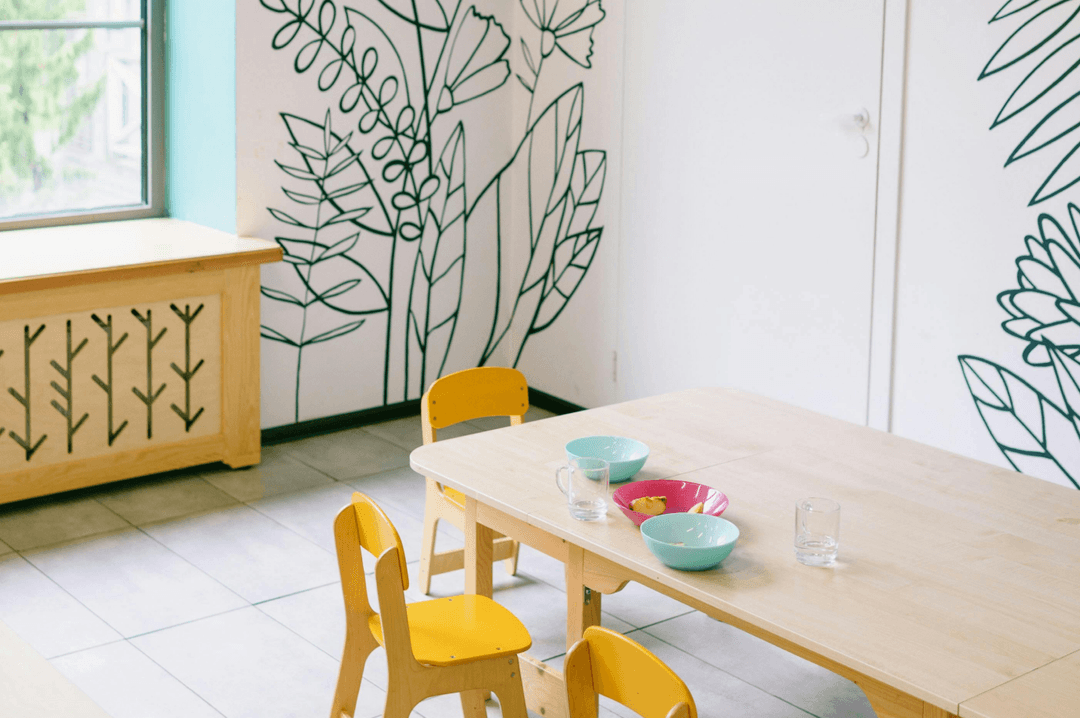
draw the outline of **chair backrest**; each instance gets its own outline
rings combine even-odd
[[[436,431],[464,421],[478,418],[498,416],[510,416],[512,425],[522,424],[522,417],[528,409],[528,386],[524,375],[515,369],[498,367],[480,367],[452,373],[435,381],[424,395],[421,404],[421,413],[425,444],[435,441]]]
[[[369,618],[376,614],[369,604],[361,548],[379,558],[390,549],[395,549],[401,577],[402,592],[408,588],[408,575],[402,543],[395,527],[383,511],[371,498],[357,491],[352,497],[352,503],[341,510],[334,521],[335,539],[347,616],[348,621],[359,620],[366,626]]]
[[[689,690],[681,678],[657,657],[638,643],[617,632],[597,626],[586,628],[583,639],[574,645],[568,653],[564,664],[564,678],[567,688],[570,712],[570,718],[597,718],[596,695],[603,695],[629,708],[644,718],[697,718],[696,706]]]

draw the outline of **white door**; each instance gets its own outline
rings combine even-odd
[[[875,188],[884,0],[670,0],[627,5],[622,241],[620,248],[618,390],[625,399],[706,384],[737,387],[861,423],[866,422],[875,213]]]

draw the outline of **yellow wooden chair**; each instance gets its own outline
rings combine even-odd
[[[471,595],[437,599],[405,605],[404,593],[409,584],[405,556],[398,533],[381,508],[365,494],[354,493],[352,502],[336,516],[334,529],[346,611],[346,640],[330,718],[353,718],[366,659],[380,645],[385,648],[388,666],[388,683],[384,718],[406,718],[419,702],[431,696],[460,692],[466,718],[486,718],[483,699],[489,690],[498,696],[502,713],[507,718],[527,718],[518,655],[532,646],[529,632],[512,613],[487,597]],[[380,611],[376,613],[369,604],[361,549],[376,555],[375,577]]]
[[[571,648],[566,657],[564,667],[564,678],[567,688],[570,718],[597,718],[597,696],[601,695],[613,699],[645,718],[697,718],[696,707],[692,696],[684,682],[662,661],[641,645],[617,632],[593,625],[584,631],[584,637]]]
[[[436,380],[421,399],[421,414],[424,444],[436,442],[437,431],[461,422],[479,418],[509,416],[511,425],[520,425],[528,408],[528,386],[524,375],[515,369],[492,367],[482,367],[457,372]],[[419,580],[423,593],[429,593],[431,576],[464,568],[464,550],[460,549],[435,553],[435,539],[439,520],[445,520],[464,531],[464,495],[427,477],[422,547]],[[519,547],[518,542],[497,534],[493,548],[493,561],[504,560],[507,573],[516,575]]]

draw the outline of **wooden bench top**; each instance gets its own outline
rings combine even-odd
[[[239,266],[279,261],[283,252],[276,243],[260,239],[241,237],[193,223],[169,218],[148,219],[17,230],[0,232],[0,295],[58,288],[89,283],[113,281],[198,271],[226,269]]]

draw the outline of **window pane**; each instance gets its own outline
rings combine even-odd
[[[137,28],[118,29],[0,31],[0,219],[19,215],[51,213],[140,204],[143,200],[141,31]]]
[[[17,0],[13,2],[0,0],[0,20],[41,21],[56,20],[111,21],[139,20],[141,16],[141,0]]]

